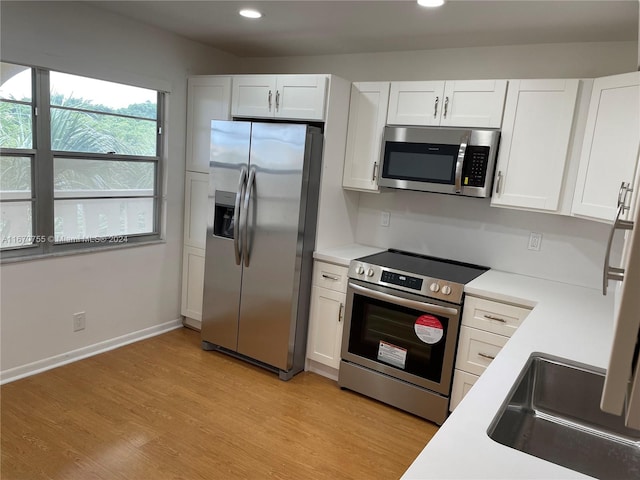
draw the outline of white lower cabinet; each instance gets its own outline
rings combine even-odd
[[[450,400],[450,411],[453,411],[460,402],[479,378],[479,376],[460,370],[456,369],[454,375]]]
[[[342,266],[317,261],[314,265],[313,283],[311,297],[307,351],[306,355],[310,365],[309,370],[332,377],[336,377],[340,362],[340,353],[342,338],[344,316],[345,312],[347,268]],[[323,366],[333,370],[321,368],[313,368]]]
[[[453,411],[471,388],[475,382],[507,342],[512,334],[531,311],[529,307],[513,305],[477,297],[467,296],[465,300],[454,374],[450,404],[450,411]]]
[[[205,256],[205,250],[193,247],[185,246],[183,252],[183,276],[181,310],[181,314],[188,318],[193,319],[199,322],[202,316],[203,292]]]

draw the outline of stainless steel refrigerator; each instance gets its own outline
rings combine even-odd
[[[278,372],[281,379],[287,380],[304,368],[313,253],[315,239],[323,138],[319,128],[301,124],[265,123],[234,121],[212,121],[208,202],[209,210],[206,245],[204,292],[201,335],[203,350],[220,350]]]

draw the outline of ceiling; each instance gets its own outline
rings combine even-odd
[[[240,57],[260,57],[401,51],[457,47],[600,41],[638,41],[639,0],[508,0],[496,1],[474,0],[450,0],[442,7],[434,9],[419,7],[414,0],[379,0],[375,1],[309,0],[274,1],[268,0],[235,0],[231,1],[92,1],[91,4],[214,47]],[[238,10],[248,7],[258,8],[263,14],[263,19],[251,20],[238,16]]]

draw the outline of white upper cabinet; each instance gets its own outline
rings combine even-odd
[[[409,125],[436,126],[440,124],[441,103],[444,91],[444,81],[404,81],[402,82],[391,82],[389,98],[389,105],[387,119],[387,123],[391,125]]]
[[[382,136],[386,120],[390,86],[389,82],[363,82],[352,84],[349,111],[345,160],[343,175],[343,187],[360,190],[378,191],[377,179],[381,150]]]
[[[446,81],[444,92],[444,101],[442,108],[441,126],[462,127],[497,128],[501,126],[507,84],[507,80],[473,80],[471,81]]]
[[[466,80],[464,81],[431,81],[391,82],[387,123],[393,125],[440,126],[490,128],[500,128],[507,85],[507,80]]]
[[[574,79],[536,80],[510,80],[501,133],[501,140],[491,205],[515,207],[555,212],[559,206],[571,138],[580,81]]]
[[[314,120],[324,121],[328,77],[324,75],[239,75],[233,77],[232,113],[233,117],[272,118]]]
[[[602,220],[611,221],[615,218],[618,194],[622,181],[633,185],[637,167],[640,142],[640,71],[605,77],[595,79],[591,99],[572,209],[572,214]]]
[[[202,76],[188,78],[188,96],[186,140],[186,170],[207,173],[209,169],[210,143],[210,128],[211,120],[229,120],[231,103],[231,76]]]

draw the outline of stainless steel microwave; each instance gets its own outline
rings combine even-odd
[[[424,127],[402,127],[386,126],[384,132],[380,165],[379,186],[383,187],[441,193],[475,197],[487,197],[491,195],[492,181],[500,135],[500,131],[496,129],[479,129]]]

